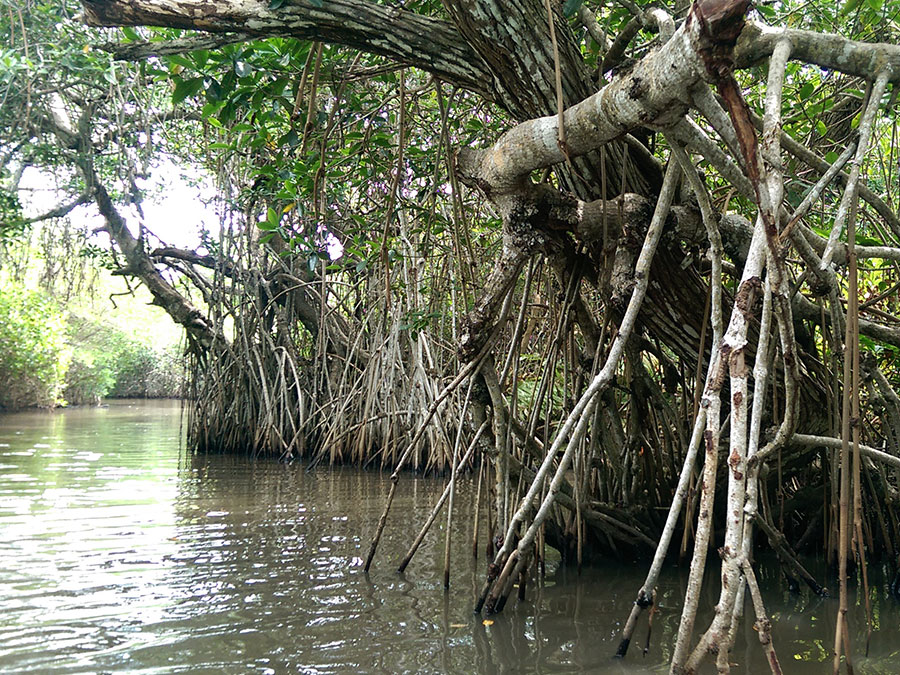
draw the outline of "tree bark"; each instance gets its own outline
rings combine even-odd
[[[106,0],[83,0],[85,22],[93,26],[160,26],[216,33],[238,33],[254,38],[276,35],[340,44],[389,58],[401,64],[418,67],[446,81],[493,99],[490,70],[450,23],[404,10],[356,0],[332,0],[317,3],[301,0],[289,0],[277,9],[269,9],[268,0],[123,0],[110,2]]]

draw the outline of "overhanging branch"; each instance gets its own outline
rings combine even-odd
[[[270,9],[268,0],[222,0],[212,3],[204,0],[82,0],[85,22],[92,26],[159,26],[217,33],[240,34],[250,38],[277,36],[314,40],[351,47],[430,72],[445,81],[492,98],[490,74],[482,59],[474,52],[450,23],[397,8],[386,7],[361,0],[329,0],[324,3],[305,0],[289,0],[276,9]]]

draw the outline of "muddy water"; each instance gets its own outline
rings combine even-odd
[[[645,564],[615,565],[574,573],[551,564],[543,584],[529,590],[528,598],[487,623],[472,614],[473,597],[483,578],[484,558],[473,560],[469,544],[473,498],[472,483],[466,480],[458,495],[450,593],[442,588],[444,525],[432,533],[404,576],[395,573],[396,564],[443,487],[443,480],[404,477],[373,571],[366,576],[361,565],[383,504],[388,476],[346,468],[328,469],[224,457],[192,457],[179,450],[178,404],[120,402],[103,409],[0,415],[0,672],[200,673],[435,672],[471,673],[570,672],[615,673],[664,672],[677,624],[686,573],[669,568],[661,582],[649,653],[642,657],[636,644],[626,661],[612,660],[620,628],[645,572]],[[786,673],[825,673],[833,639],[836,601],[786,593],[774,568],[762,565],[761,580],[775,624],[775,642]],[[900,673],[900,610],[878,587],[871,592],[876,623],[868,658],[856,657],[859,672]],[[766,670],[755,632],[747,625],[739,633],[734,672],[760,673]],[[864,644],[864,615],[857,599],[851,617],[856,646]],[[699,624],[707,620],[716,598],[707,597]],[[634,641],[643,644],[647,630],[643,622]],[[874,582],[881,581],[881,570],[873,569]]]

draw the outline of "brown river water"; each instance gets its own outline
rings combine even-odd
[[[687,571],[668,566],[661,580],[649,654],[639,653],[648,631],[645,618],[639,626],[628,659],[613,660],[621,627],[646,572],[646,562],[617,563],[576,572],[550,562],[545,580],[529,590],[526,600],[487,620],[472,613],[474,597],[483,580],[486,560],[472,558],[470,545],[474,481],[463,480],[456,499],[451,585],[445,593],[442,581],[445,516],[441,516],[404,576],[395,572],[397,564],[443,488],[446,479],[402,476],[394,509],[370,575],[361,568],[390,483],[386,474],[349,468],[317,467],[232,457],[195,457],[180,447],[180,406],[173,402],[112,402],[108,408],[0,414],[0,673],[626,673],[665,672],[678,620]],[[829,673],[837,600],[787,592],[775,566],[762,562],[760,580],[774,624],[774,641],[785,673]],[[851,616],[858,673],[900,673],[900,604],[883,593],[884,570],[873,564],[871,597],[876,622],[868,657],[864,657],[865,617],[860,598],[854,595]],[[750,619],[741,627],[733,660],[733,673],[768,672]],[[707,623],[716,599],[712,593],[703,599],[698,626]],[[808,561],[815,574],[834,586],[819,563]]]

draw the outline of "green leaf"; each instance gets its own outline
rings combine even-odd
[[[829,151],[824,158],[829,164],[833,164],[839,157],[838,153],[834,151]]]
[[[176,85],[172,95],[172,101],[173,105],[177,105],[189,97],[196,95],[203,88],[203,78],[197,77],[179,81]]]
[[[309,0],[311,5],[312,5],[317,8],[322,8],[323,6],[323,0]]]
[[[564,16],[568,18],[573,16],[579,9],[583,3],[583,0],[568,0],[564,3],[563,10]]]
[[[190,59],[183,55],[171,55],[166,58],[166,61],[170,64],[179,65],[186,68],[190,68],[194,66],[194,62]]]
[[[208,50],[198,50],[190,54],[195,64],[197,69],[202,69],[206,64],[209,59],[210,54]]]
[[[223,97],[221,85],[213,78],[209,78],[206,83],[206,97],[208,102],[213,103],[221,101]]]
[[[234,64],[234,70],[235,74],[239,77],[245,77],[249,76],[252,72],[252,67],[245,61],[236,61]]]
[[[859,7],[861,0],[847,0],[842,8],[840,12],[843,16],[849,14],[854,11]]]
[[[295,129],[291,129],[278,140],[278,145],[281,146],[295,147],[300,144],[300,139]]]
[[[312,252],[307,260],[307,267],[310,273],[314,272],[319,261],[318,253]]]
[[[881,12],[883,5],[883,0],[867,0],[867,3],[870,8],[876,12]]]
[[[811,82],[806,82],[800,89],[798,93],[799,98],[804,99],[808,98],[813,92],[815,88]]]
[[[270,0],[268,7],[271,10],[276,10],[280,8],[284,5],[286,0]]]
[[[827,132],[827,127],[822,120],[817,120],[816,125],[816,130],[820,136],[825,136]]]
[[[214,116],[220,109],[222,106],[221,102],[208,102],[201,107],[201,117],[210,124],[218,128],[222,128],[223,125]]]

